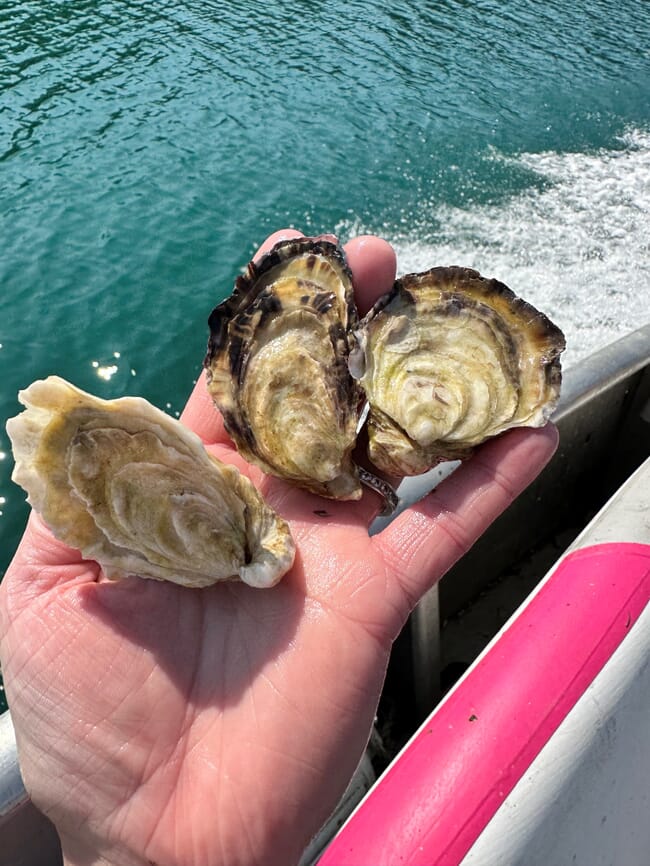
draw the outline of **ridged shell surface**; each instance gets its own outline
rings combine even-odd
[[[467,457],[476,445],[512,427],[544,425],[559,398],[561,377],[559,357],[565,346],[563,334],[549,319],[498,281],[486,279],[471,269],[449,267],[401,277],[389,294],[381,298],[362,322],[356,334],[357,346],[350,363],[368,399],[369,456],[375,467],[398,476],[420,474],[441,461]]]
[[[58,538],[100,564],[111,580],[133,575],[174,582],[189,587],[204,587],[220,581],[238,578],[255,587],[273,586],[292,565],[295,549],[287,524],[272,511],[252,484],[234,468],[218,461],[205,450],[200,440],[182,425],[141,398],[129,397],[108,401],[87,394],[59,377],[49,377],[20,392],[19,399],[28,408],[6,424],[17,463],[12,478],[27,491],[29,501]]]
[[[358,323],[350,272],[340,246],[323,239],[300,238],[280,242],[257,262],[250,263],[245,274],[237,280],[233,294],[213,310],[209,320],[211,334],[205,361],[209,391],[222,414],[225,426],[241,454],[264,470],[328,498],[357,500],[361,495],[359,473],[350,456],[356,440],[360,403],[360,390],[348,371],[349,333]]]

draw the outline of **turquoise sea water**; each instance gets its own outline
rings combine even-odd
[[[55,372],[104,397],[138,393],[177,415],[199,371],[206,341],[206,317],[267,233],[288,224],[309,232],[376,232],[395,242],[401,272],[443,264],[466,264],[505,281],[556,319],[569,336],[568,363],[650,317],[649,214],[650,204],[650,4],[641,0],[588,0],[578,4],[491,0],[428,2],[275,2],[258,3],[201,0],[138,2],[121,0],[13,0],[0,3],[0,571],[10,560],[26,517],[24,494],[10,483],[11,457],[3,421],[17,412],[16,391],[35,379]]]

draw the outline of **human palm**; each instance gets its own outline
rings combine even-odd
[[[58,827],[67,864],[202,866],[296,863],[306,843],[334,807],[361,756],[368,737],[392,642],[416,602],[542,467],[557,444],[555,430],[514,431],[489,444],[433,493],[371,539],[367,530],[380,505],[369,491],[359,503],[334,503],[296,489],[245,464],[233,450],[201,380],[192,394],[182,420],[199,434],[211,452],[246,471],[272,505],[290,524],[297,548],[296,564],[272,590],[259,590],[234,582],[199,590],[132,578],[115,584],[103,580],[99,567],[57,541],[34,514],[0,589],[0,651],[26,788]],[[347,246],[361,309],[392,285],[395,263],[391,247],[376,238],[360,238]]]

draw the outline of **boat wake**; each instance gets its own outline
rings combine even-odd
[[[489,158],[511,163],[516,170],[524,168],[538,175],[541,182],[505,202],[462,208],[425,202],[416,218],[396,230],[388,226],[382,227],[384,236],[395,245],[400,273],[423,270],[434,265],[464,265],[505,282],[516,292],[547,313],[564,330],[567,337],[565,367],[650,320],[650,264],[648,227],[650,216],[650,131],[630,130],[621,140],[621,148],[583,153],[540,152],[506,156],[494,151]],[[344,237],[370,230],[360,223],[338,226]]]

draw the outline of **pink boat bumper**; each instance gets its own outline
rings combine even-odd
[[[650,598],[650,544],[631,541],[591,543],[612,536],[612,524],[601,514],[579,542],[583,545],[563,557],[528,601],[498,635],[386,771],[321,858],[318,866],[454,866],[461,863],[519,863],[518,858],[505,859],[499,838],[511,830],[507,821],[489,842],[489,826],[509,796],[531,772],[531,766],[613,658],[621,654]],[[540,770],[536,780],[549,798],[562,797],[561,785],[571,784],[580,798],[580,787],[589,776],[589,757],[576,770],[576,779],[559,783],[553,771]],[[640,507],[638,527],[613,533],[638,538],[650,532],[646,510]],[[648,615],[638,627],[643,629],[640,663],[648,676]],[[638,761],[650,765],[650,733],[641,740]],[[544,826],[545,817],[533,814],[537,838],[559,830]],[[482,855],[465,860],[483,833]],[[578,855],[573,863],[595,863],[594,854]],[[514,804],[525,809],[525,784]],[[642,490],[650,480],[650,462],[641,471],[645,476]],[[641,862],[619,855],[611,863]],[[614,508],[616,522],[631,512]],[[627,793],[647,798],[650,782],[644,790]],[[647,716],[638,723],[647,731]],[[606,814],[596,816],[602,824],[608,819]],[[568,760],[560,757],[559,767]]]

